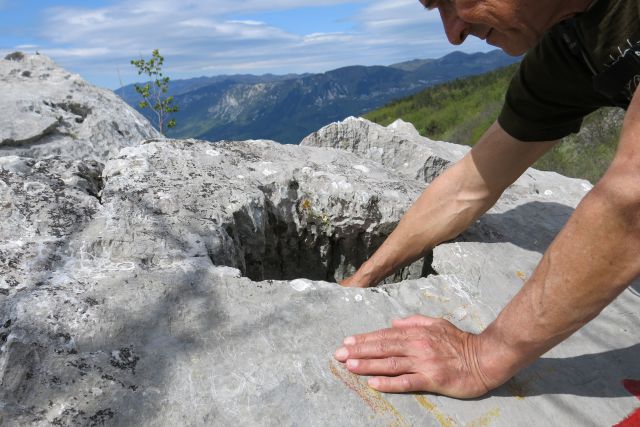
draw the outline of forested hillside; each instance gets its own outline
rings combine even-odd
[[[459,79],[432,87],[410,97],[395,101],[380,109],[368,113],[364,117],[375,122],[386,125],[399,118],[412,123],[421,134],[432,139],[443,140],[472,146],[498,116],[510,78],[517,71],[517,64],[478,76]],[[606,108],[595,112],[585,119],[582,130],[577,134],[568,136],[534,165],[538,169],[555,171],[564,175],[587,179],[594,183],[602,176],[613,157],[617,145],[623,114],[622,109]]]
[[[508,56],[498,49],[490,52],[469,54],[456,51],[438,59],[416,60],[385,66],[349,66],[314,74],[278,76],[271,75],[259,76],[243,75],[208,77],[172,81],[168,95],[174,96],[174,103],[180,110],[171,116],[177,123],[176,127],[167,130],[167,136],[177,138],[196,138],[214,141],[223,140],[270,139],[286,144],[298,144],[302,138],[327,124],[377,108],[392,100],[405,97],[437,84],[463,76],[478,75],[513,63],[518,59]],[[132,85],[115,91],[153,123],[156,119],[150,109],[139,109],[140,98]]]

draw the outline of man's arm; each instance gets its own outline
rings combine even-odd
[[[604,176],[579,205],[564,228],[546,252],[531,278],[492,324],[481,335],[477,352],[485,355],[490,352],[488,346],[497,345],[506,350],[502,361],[493,361],[485,357],[484,367],[490,374],[509,377],[569,336],[596,316],[640,274],[640,90],[636,92],[624,121],[620,142],[615,158]],[[499,362],[503,367],[494,366]]]
[[[496,121],[467,155],[432,182],[406,213],[392,233],[375,253],[362,265],[354,275],[341,282],[343,286],[365,287],[374,286],[389,275],[423,256],[441,242],[452,239],[465,230],[469,225],[493,206],[505,189],[556,142],[525,143],[511,138]]]
[[[593,318],[640,274],[640,142],[640,90],[635,96],[626,115],[616,157],[605,175],[579,205],[567,223],[546,252],[531,278],[488,328],[478,336],[464,332],[444,320],[418,316],[394,322],[392,328],[345,339],[344,345],[334,355],[353,372],[365,375],[378,375],[368,381],[371,386],[381,391],[398,392],[425,390],[457,397],[476,397],[505,382],[515,373],[570,335]]]

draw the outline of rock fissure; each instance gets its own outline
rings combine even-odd
[[[245,209],[236,211],[233,216],[233,224],[228,224],[225,228],[234,245],[233,252],[240,255],[239,265],[229,265],[240,269],[242,274],[254,281],[271,280],[289,280],[300,278],[333,282],[340,281],[354,273],[358,267],[372,255],[395,227],[395,223],[385,224],[384,230],[375,230],[381,219],[381,213],[375,209],[380,200],[373,196],[363,208],[368,215],[360,224],[339,228],[334,227],[335,215],[329,215],[324,211],[330,211],[329,207],[310,202],[310,198],[297,192],[299,183],[288,187],[288,197],[275,202],[270,199],[271,194],[277,193],[274,188],[260,187],[265,196],[262,205],[253,209],[263,210],[258,216],[264,219],[257,227],[254,221],[255,213],[250,213]],[[390,276],[384,283],[389,283],[437,274],[431,264],[433,257],[431,253],[422,259]],[[219,259],[209,253],[209,257],[214,264],[219,264]]]
[[[429,181],[467,152],[468,148],[422,138],[410,124],[399,121],[385,127],[355,117],[323,128],[295,147],[262,140],[214,142],[162,139],[147,121],[108,91],[94,88],[42,56],[11,55],[12,61],[0,61],[3,116],[0,120],[0,139],[32,137],[63,115],[64,124],[36,147],[0,150],[0,355],[0,424],[13,426],[130,425],[342,425],[352,427],[399,424],[434,425],[443,419],[466,425],[589,424],[613,425],[637,406],[637,399],[620,385],[621,378],[640,378],[637,296],[626,291],[580,331],[518,375],[506,386],[480,399],[461,401],[440,396],[427,406],[411,395],[371,393],[364,379],[344,370],[337,376],[330,353],[346,336],[388,327],[393,319],[418,313],[448,320],[467,332],[480,333],[524,283],[581,198],[592,188],[588,183],[530,169],[508,189],[494,208],[462,235],[386,280],[394,283],[367,290],[343,288],[334,283],[350,274],[379,246]],[[42,104],[43,99],[54,104],[79,103],[56,108]]]

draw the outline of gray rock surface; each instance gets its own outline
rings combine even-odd
[[[362,118],[349,117],[342,122],[333,123],[308,136],[301,141],[299,145],[341,149],[355,153],[362,157],[375,161],[386,167],[413,179],[430,182],[437,176],[451,163],[459,159],[468,151],[469,147],[438,141],[434,141],[421,136],[411,124],[399,119],[387,127],[383,127],[379,125]]]
[[[142,140],[161,136],[146,119],[109,90],[97,88],[88,84],[79,75],[70,73],[58,66],[49,58],[43,55],[29,55],[13,54],[0,61],[0,108],[3,113],[0,117],[0,156],[11,155],[39,158],[58,156],[68,160],[91,159],[103,162],[124,147],[136,144]]]
[[[637,400],[622,387],[621,379],[640,379],[637,284],[625,292],[596,319],[501,388],[480,399],[465,401],[426,394],[386,395],[375,392],[333,360],[332,353],[345,336],[387,326],[392,318],[417,313],[446,318],[467,331],[480,332],[530,275],[542,252],[590,187],[586,182],[531,170],[507,191],[498,205],[468,231],[393,278],[394,283],[371,289],[345,289],[333,283],[353,271],[382,241],[434,174],[429,165],[445,165],[464,154],[464,149],[426,142],[401,123],[388,129],[355,119],[331,126],[344,135],[376,135],[374,143],[360,136],[359,146],[384,148],[378,159],[344,145],[345,150],[325,148],[334,142],[316,139],[322,147],[284,146],[268,141],[219,142],[156,139],[123,149],[103,166],[96,161],[10,157],[0,158],[0,383],[0,425],[132,425],[276,425],[415,426],[613,425],[637,408]]]

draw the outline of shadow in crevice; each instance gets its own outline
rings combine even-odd
[[[312,243],[304,252],[300,250],[299,235],[291,233],[291,224],[278,217],[265,196],[258,207],[266,221],[274,223],[253,227],[251,212],[241,212],[221,224],[202,209],[200,200],[186,199],[179,207],[187,211],[179,218],[168,208],[158,202],[154,191],[175,183],[162,181],[160,173],[142,186],[135,180],[129,185],[104,183],[102,206],[96,220],[77,229],[65,239],[64,256],[46,268],[51,274],[68,273],[69,279],[54,285],[47,281],[38,288],[25,290],[24,295],[45,300],[55,293],[66,296],[77,290],[86,303],[81,303],[78,312],[64,312],[50,323],[65,334],[65,345],[73,338],[78,344],[71,354],[58,346],[44,323],[32,323],[30,318],[22,317],[12,328],[31,328],[28,333],[38,337],[38,358],[29,358],[30,370],[21,371],[18,364],[35,350],[14,347],[11,364],[19,375],[15,383],[15,390],[21,390],[19,395],[6,388],[7,402],[15,411],[11,415],[29,421],[41,416],[51,423],[89,424],[94,415],[107,423],[121,420],[131,414],[145,423],[153,422],[160,411],[153,399],[155,391],[167,386],[180,367],[176,360],[187,359],[192,353],[202,351],[203,345],[213,349],[212,342],[204,343],[200,331],[217,331],[209,340],[240,338],[251,341],[251,336],[265,330],[265,326],[289,322],[287,310],[266,317],[256,316],[246,323],[255,325],[248,334],[245,326],[233,328],[225,317],[227,310],[220,302],[222,291],[211,287],[223,286],[205,272],[211,265],[230,265],[235,268],[244,267],[255,279],[304,277],[310,271],[322,280],[333,281],[347,257],[354,266],[369,257],[386,238],[392,227],[367,235],[368,224],[348,236],[352,241],[342,241],[336,237],[330,252],[322,255],[318,245]],[[431,261],[428,256],[422,265],[400,271],[401,279],[432,273]],[[86,403],[80,386],[70,386],[75,382],[86,381],[103,394]],[[227,233],[227,241],[210,235],[227,225],[235,227],[235,233]],[[194,270],[184,271],[180,262],[191,257],[201,262]],[[321,227],[324,218],[307,213],[306,225]],[[61,415],[51,415],[49,401],[69,409]],[[281,267],[295,256],[301,259],[297,270],[291,270]],[[327,266],[313,270],[308,266],[325,259]],[[86,312],[91,314],[91,324],[79,327]],[[134,270],[114,272],[122,264],[131,264]],[[166,262],[174,265],[175,270],[165,272],[160,264]],[[52,310],[64,309],[63,302],[51,303]],[[229,248],[229,264],[219,255]],[[163,254],[178,254],[174,259],[163,260]],[[214,241],[219,241],[220,251],[211,250]],[[125,370],[113,366],[114,359],[116,364],[133,367]],[[267,257],[274,261],[273,265],[264,267]],[[68,381],[68,387],[58,386],[57,381]],[[248,245],[252,247],[250,257],[246,257]],[[0,419],[8,408],[0,408]],[[301,201],[299,197],[289,201],[296,204]],[[94,280],[93,275],[110,277]],[[263,267],[250,264],[259,261]],[[237,247],[237,241],[247,246]],[[76,261],[68,264],[64,258]],[[102,380],[114,383],[105,385]]]
[[[300,278],[333,282],[338,282],[352,275],[382,244],[395,227],[397,223],[385,222],[379,209],[377,199],[372,199],[366,207],[367,216],[346,226],[341,215],[334,212],[331,217],[325,213],[326,206],[317,206],[305,195],[304,191],[299,192],[299,183],[293,179],[289,183],[286,198],[273,197],[280,192],[272,186],[260,186],[263,196],[257,214],[246,206],[233,213],[233,220],[224,227],[234,247],[229,249],[237,255],[235,268],[240,269],[243,275],[254,281],[271,280],[289,280]],[[423,277],[435,273],[432,267],[432,253],[422,259],[401,269],[384,282],[388,283]],[[262,218],[262,222],[256,227],[255,216]]]

